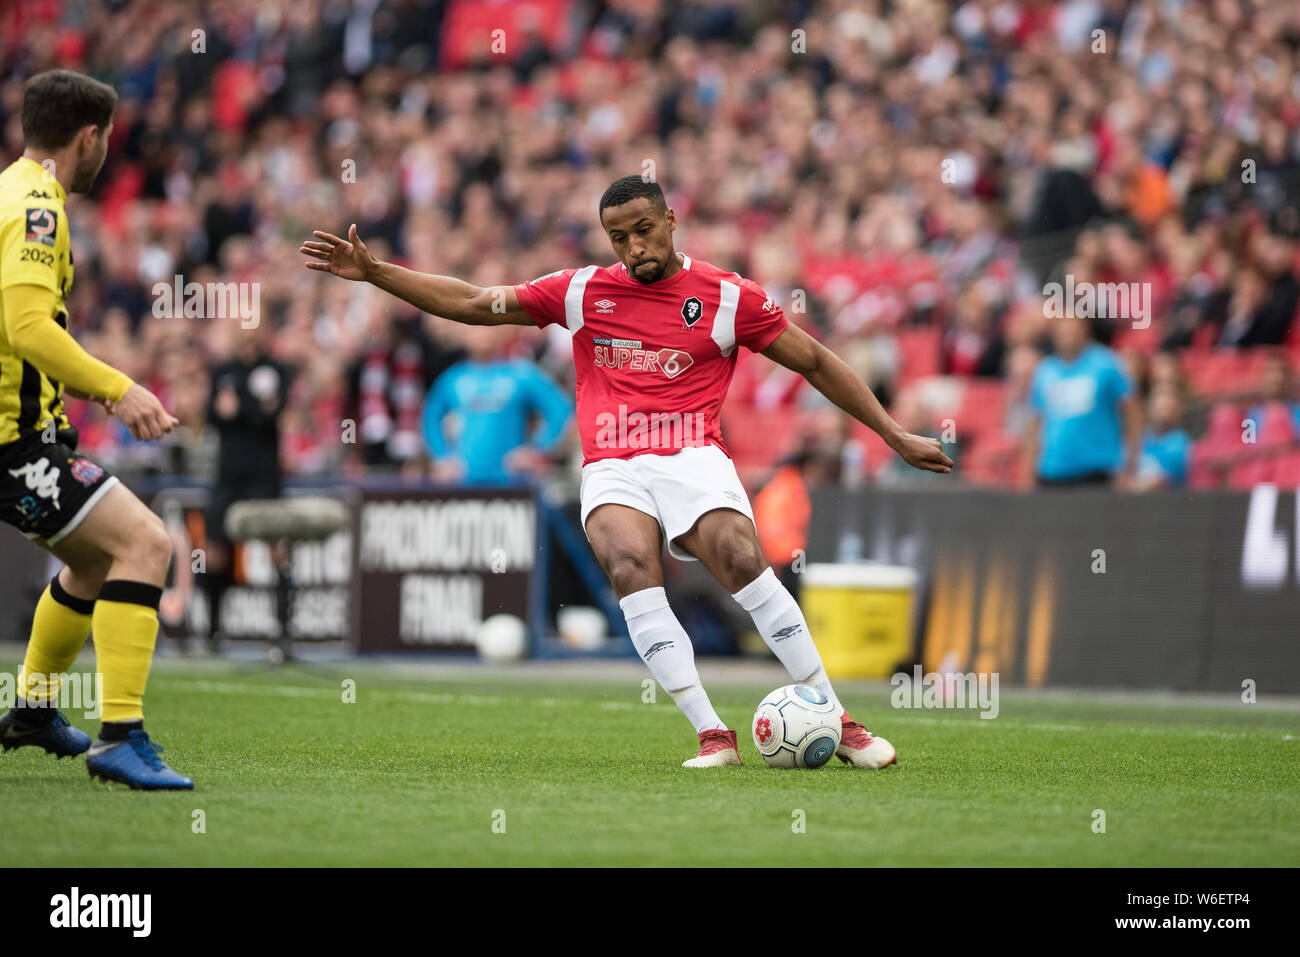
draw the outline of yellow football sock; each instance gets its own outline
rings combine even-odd
[[[141,582],[122,580],[112,580],[104,583],[93,612],[93,631],[98,670],[103,677],[102,721],[107,722],[139,721],[143,719],[142,703],[158,631],[157,611],[162,592],[160,587]]]
[[[77,657],[87,638],[91,628],[94,599],[80,599],[69,594],[60,584],[57,574],[41,595],[35,610],[28,646],[18,680],[19,691],[33,704],[44,706],[56,701],[60,687],[59,676],[65,674]]]

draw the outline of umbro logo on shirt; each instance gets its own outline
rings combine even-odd
[[[616,304],[615,302],[607,299],[602,299],[595,302],[594,305],[598,313],[612,313],[613,309]]]

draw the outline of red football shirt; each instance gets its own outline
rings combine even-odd
[[[670,278],[646,285],[628,275],[623,264],[562,270],[514,287],[523,308],[540,328],[552,323],[565,324],[573,334],[578,419],[585,464],[608,458],[629,458],[642,453],[670,454],[682,448],[715,445],[725,453],[718,414],[735,369],[737,345],[759,352],[772,343],[789,324],[780,307],[754,282],[679,253],[684,266]]]

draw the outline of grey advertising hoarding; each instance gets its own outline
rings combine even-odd
[[[1238,691],[1251,680],[1259,692],[1300,692],[1300,532],[1295,492],[1261,486],[1248,493],[1162,493],[1127,495],[1105,490],[1060,490],[1029,495],[983,490],[817,490],[808,550],[809,561],[868,559],[910,565],[922,575],[915,650],[926,670],[998,671],[1004,681],[1030,686],[1127,687]]]

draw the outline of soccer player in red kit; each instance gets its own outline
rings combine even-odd
[[[905,461],[918,468],[947,473],[952,464],[935,439],[910,434],[889,417],[872,393],[841,359],[787,320],[781,308],[754,282],[674,250],[675,217],[657,183],[633,175],[615,181],[600,198],[599,215],[619,262],[558,271],[523,284],[479,287],[448,277],[415,272],[371,257],[352,225],[347,241],[320,230],[301,248],[307,267],[352,280],[366,281],[432,315],[471,325],[564,325],[572,334],[578,421],[584,452],[581,486],[581,518],[590,544],[618,595],[635,649],[696,729],[700,752],[685,767],[739,765],[736,731],[726,729],[701,685],[690,640],[665,598],[661,561],[663,543],[680,560],[700,560],[745,610],[794,681],[815,687],[835,703],[843,725],[838,757],[856,767],[882,768],[897,760],[894,747],[853,720],[837,699],[798,605],[762,557],[749,502],[721,438],[718,415],[742,345],[800,373],[832,402],[880,434]]]

